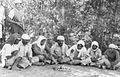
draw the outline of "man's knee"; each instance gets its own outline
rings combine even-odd
[[[110,68],[111,67],[111,63],[107,60],[104,62],[107,67]]]
[[[66,57],[67,58],[62,59],[61,62],[62,63],[67,63],[71,60],[70,59]]]
[[[77,64],[80,64],[81,63],[80,60],[74,60],[69,63],[75,65]]]
[[[101,65],[105,63],[103,59],[100,60],[96,63],[99,65]]]
[[[32,63],[39,62],[39,57],[35,56],[37,57],[32,57]]]
[[[119,62],[114,66],[116,67],[120,67],[120,62]]]
[[[91,63],[91,59],[89,58],[88,58],[84,60],[81,60],[81,63],[85,65]]]
[[[38,55],[39,60],[45,60],[45,56],[42,55]]]

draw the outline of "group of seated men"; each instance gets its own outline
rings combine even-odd
[[[65,40],[64,36],[59,36],[58,35],[57,40],[50,48],[48,45],[47,38],[42,35],[40,35],[36,41],[32,43],[30,43],[31,38],[30,38],[28,34],[23,34],[21,37],[19,34],[15,33],[10,36],[0,52],[1,56],[1,66],[4,68],[12,69],[13,68],[22,68],[24,69],[30,66],[35,65],[40,66],[38,65],[55,64],[67,64],[74,65],[91,66],[95,66],[101,68],[113,69],[114,70],[119,68],[120,66],[120,57],[118,49],[118,46],[114,44],[111,44],[109,45],[107,50],[103,53],[102,52],[97,41],[93,41],[91,44],[91,47],[87,49],[85,46],[85,42],[83,40],[79,40],[76,44],[69,48],[68,45],[65,44]]]

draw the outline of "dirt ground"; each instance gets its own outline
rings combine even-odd
[[[48,66],[33,66],[24,70],[15,70],[17,69],[9,70],[5,69],[0,67],[0,77],[120,77],[120,70],[116,71],[101,69],[96,68],[92,67],[76,66],[65,65],[63,66],[70,67],[70,70],[68,71],[57,71],[52,69],[53,67],[53,65],[48,65],[50,66],[46,65]]]

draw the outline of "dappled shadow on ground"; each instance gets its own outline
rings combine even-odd
[[[73,66],[65,65],[65,66],[70,68],[70,69],[69,71],[65,70],[67,71],[57,71],[56,69],[56,71],[52,69],[53,67],[53,65],[48,65],[50,66],[33,66],[27,69],[23,70],[15,70],[17,69],[9,70],[5,69],[0,67],[0,77],[120,77],[120,75],[119,71],[105,70],[92,67],[75,66]]]

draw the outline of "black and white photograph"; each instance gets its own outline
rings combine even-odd
[[[120,77],[120,0],[0,0],[0,77]]]

